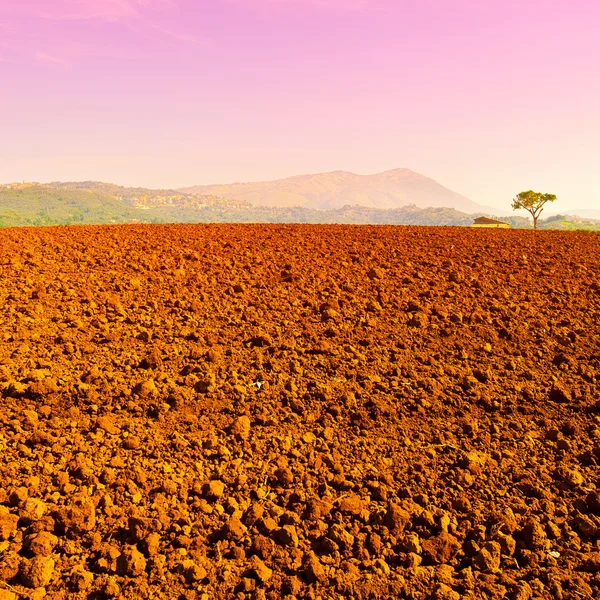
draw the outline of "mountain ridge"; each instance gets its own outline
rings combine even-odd
[[[343,170],[290,176],[282,179],[220,184],[199,185],[180,188],[182,193],[194,193],[229,197],[246,201],[256,206],[287,207],[301,207],[320,210],[329,210],[338,209],[346,205],[359,205],[367,208],[386,209],[394,209],[413,204],[421,208],[432,207],[446,207],[470,213],[488,212],[493,214],[506,213],[500,210],[480,204],[444,186],[435,180],[408,168],[396,168],[373,174],[362,175]]]

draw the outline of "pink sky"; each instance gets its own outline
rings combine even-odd
[[[600,4],[595,0],[23,0],[0,0],[0,181],[102,180],[128,185],[177,187],[194,184],[269,179],[304,173],[342,169],[366,174],[403,166],[419,171],[480,203],[509,209],[512,196],[529,187],[560,196],[555,209],[600,208],[600,72]]]

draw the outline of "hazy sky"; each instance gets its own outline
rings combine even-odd
[[[600,208],[600,3],[596,0],[0,0],[0,181],[102,180],[128,185],[177,187],[194,184],[269,179],[304,173],[342,169],[366,174],[403,166],[420,172],[480,203],[508,209],[515,193],[530,188],[560,196],[555,208]]]

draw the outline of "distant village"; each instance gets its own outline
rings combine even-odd
[[[167,196],[163,195],[144,195],[137,197],[133,197],[113,196],[115,199],[126,202],[137,209],[148,210],[161,207],[186,208],[200,208],[213,207],[236,208],[247,208],[251,205],[246,201],[220,197],[216,196],[192,196],[185,194],[179,195],[171,195]]]
[[[0,189],[15,189],[15,190],[31,188],[39,185],[38,183],[32,182],[14,182],[12,183],[0,184]]]
[[[124,202],[137,209],[146,210],[157,208],[169,207],[185,209],[186,208],[198,209],[202,208],[217,207],[233,209],[243,209],[251,207],[251,204],[243,200],[229,198],[216,196],[196,196],[188,194],[159,194],[146,194],[137,196],[106,194],[112,198]],[[55,187],[52,185],[46,185],[35,182],[14,182],[10,183],[0,183],[0,190],[21,190],[39,186],[46,187]],[[97,190],[81,188],[90,193],[97,191],[101,193],[105,190]]]

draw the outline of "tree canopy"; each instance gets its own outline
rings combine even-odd
[[[528,190],[519,193],[513,200],[512,206],[513,210],[525,209],[531,214],[533,221],[533,226],[534,230],[537,230],[537,223],[540,215],[544,207],[547,203],[556,201],[557,197],[556,195],[547,193],[536,192],[532,190]]]

